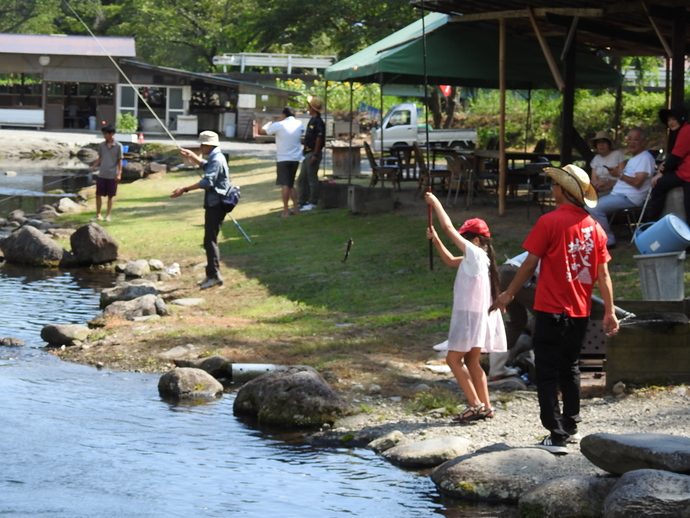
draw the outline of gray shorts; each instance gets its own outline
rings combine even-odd
[[[294,187],[295,178],[299,165],[299,161],[281,161],[277,163],[277,176],[276,185],[290,187]]]

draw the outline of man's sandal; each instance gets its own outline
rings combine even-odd
[[[485,410],[484,412],[485,404],[481,403],[475,407],[469,406],[462,412],[457,414],[452,418],[453,422],[460,423],[465,423],[477,420],[487,418]]]

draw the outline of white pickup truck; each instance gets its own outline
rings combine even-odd
[[[383,149],[387,150],[397,144],[411,145],[415,142],[425,145],[427,138],[424,123],[420,121],[418,109],[414,103],[402,103],[393,106],[384,117],[382,125],[372,130],[371,138],[374,150],[380,152],[382,142],[381,131],[383,127]],[[444,147],[461,147],[472,148],[476,144],[477,134],[475,130],[459,128],[449,129],[434,129],[429,127],[428,134],[429,144]]]

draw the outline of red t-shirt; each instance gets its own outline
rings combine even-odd
[[[684,123],[681,127],[678,134],[673,148],[671,152],[674,155],[680,158],[679,162],[676,169],[676,175],[683,180],[687,182],[690,181],[690,124]]]
[[[541,216],[523,244],[523,248],[539,257],[541,261],[539,279],[536,292],[534,309],[549,313],[566,313],[571,317],[586,317],[590,315],[593,286],[597,279],[598,268],[600,264],[608,262],[611,258],[606,247],[607,237],[600,225],[583,209],[572,205],[562,204],[554,211]]]

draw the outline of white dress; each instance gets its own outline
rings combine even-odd
[[[458,269],[454,287],[454,301],[452,311],[448,342],[448,351],[468,352],[473,348],[481,347],[482,352],[505,352],[507,348],[506,336],[501,311],[497,309],[489,314],[488,309],[491,304],[491,291],[489,275],[490,260],[484,250],[468,242],[463,259]]]

